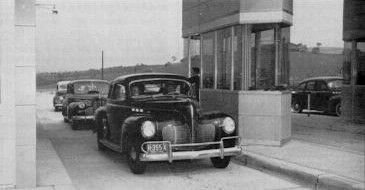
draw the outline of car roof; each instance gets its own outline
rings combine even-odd
[[[319,77],[314,77],[305,79],[300,82],[301,83],[310,81],[319,80],[323,80],[327,81],[332,80],[343,80],[343,78],[339,76],[321,76]]]
[[[135,80],[143,79],[154,78],[171,78],[183,80],[187,80],[187,77],[181,75],[169,73],[139,73],[137,74],[133,74],[125,75],[118,77],[113,80],[113,83],[125,81],[128,82]]]
[[[67,84],[71,81],[59,81],[58,80],[57,85]]]
[[[93,79],[80,79],[76,80],[70,81],[70,84],[73,84],[79,82],[102,82],[109,83],[109,82],[105,80]]]

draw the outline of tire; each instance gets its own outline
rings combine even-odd
[[[210,158],[213,166],[216,168],[224,169],[225,168],[229,165],[230,161],[231,156],[230,158],[230,156],[227,156],[222,159],[219,157],[214,157]]]
[[[137,174],[143,174],[145,171],[147,166],[146,162],[141,161],[140,158],[141,150],[140,143],[130,142],[129,142],[127,146],[127,158],[129,167],[132,173]]]
[[[337,102],[339,103],[336,103],[334,107],[335,108],[334,112],[335,110],[335,115],[339,117],[341,116],[342,110],[341,112],[342,105],[341,107],[341,102]]]
[[[78,130],[79,128],[79,124],[78,126],[79,123],[78,122],[71,119],[71,129],[74,130]]]
[[[292,105],[292,109],[294,113],[301,113],[303,110],[303,108],[301,104],[297,101],[293,101]]]
[[[107,123],[107,118],[105,114],[102,115],[102,116],[98,118],[96,122],[97,132],[97,143],[98,149],[99,151],[103,151],[107,149],[108,148],[99,141],[101,140],[107,140],[109,138],[110,134],[109,129],[109,125]]]

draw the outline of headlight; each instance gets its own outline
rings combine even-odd
[[[80,109],[84,109],[86,107],[85,103],[81,102],[78,104],[78,106]]]
[[[63,100],[64,99],[62,95],[61,97],[60,95],[59,100]]]
[[[156,127],[154,123],[151,121],[145,121],[142,123],[141,130],[142,134],[144,138],[149,138],[153,137],[156,131]]]
[[[235,128],[235,124],[234,120],[230,117],[227,117],[223,119],[222,124],[223,129],[225,133],[230,134],[232,134],[234,132]]]

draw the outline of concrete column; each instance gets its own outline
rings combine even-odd
[[[15,4],[14,1],[0,1],[0,132],[0,189],[15,186],[15,180],[16,176],[15,171],[15,145],[16,141],[15,128],[14,87],[15,67],[14,59],[16,55],[14,49],[14,9]]]
[[[15,121],[16,129],[16,188],[28,188],[36,186],[36,127],[35,104],[35,93],[36,89],[35,82],[36,71],[35,62],[35,0],[15,0],[15,50],[16,54],[15,65],[15,78],[16,82],[15,91]]]

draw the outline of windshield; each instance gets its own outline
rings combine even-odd
[[[106,95],[108,92],[109,84],[104,82],[94,82],[89,81],[85,82],[78,82],[74,84],[74,93],[77,94],[88,94],[93,91],[95,92],[96,91],[100,93],[101,94]]]
[[[331,89],[338,89],[342,87],[343,81],[344,80],[333,80],[328,82],[328,87]]]
[[[61,84],[58,86],[58,90],[61,91],[65,91],[67,88],[67,84]]]
[[[130,94],[132,98],[154,97],[159,96],[191,96],[191,89],[189,85],[186,81],[175,80],[171,79],[167,79],[165,80],[156,80],[140,81],[131,83],[130,88]]]

